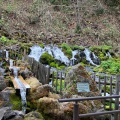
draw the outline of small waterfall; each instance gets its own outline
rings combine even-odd
[[[52,49],[53,55],[54,58],[61,61],[62,62],[66,65],[68,66],[70,62],[70,60],[66,57],[68,56],[64,56],[66,55],[62,52],[62,50],[56,46],[55,45]]]
[[[13,67],[13,60],[11,59],[9,60],[10,68],[11,70]]]
[[[39,61],[40,58],[43,53],[47,52],[53,57],[57,60],[59,60],[64,63],[64,64],[69,65],[70,61],[64,54],[61,49],[56,46],[49,45],[45,46],[45,48],[44,49],[39,46],[35,45],[30,48],[31,50],[30,54],[27,56],[32,57],[37,61]]]
[[[84,52],[86,56],[86,60],[89,61],[92,65],[97,66],[96,63],[95,65],[90,56],[91,52],[90,50],[86,48],[84,51]]]
[[[22,110],[25,114],[26,110],[27,101],[26,98],[26,88],[18,77],[18,74],[19,68],[13,67],[13,70],[14,78],[19,86],[20,86],[20,93],[22,101]]]
[[[75,54],[76,56],[79,52],[79,50],[75,50],[73,51],[72,52],[72,58],[70,59],[70,63],[71,67],[73,65],[75,65],[75,60],[78,60],[75,58]]]
[[[37,61],[39,61],[39,60],[41,56],[45,51],[44,52],[43,48],[39,47],[41,46],[35,45],[30,48],[31,50],[30,54],[27,56],[32,57]]]
[[[9,51],[5,50],[6,54],[6,60],[10,59],[9,58]]]
[[[52,50],[52,46],[51,45],[47,45],[46,47],[45,45],[44,51],[47,52],[52,56],[53,56]]]
[[[108,56],[110,59],[112,57],[110,53],[108,52],[107,51],[106,56]]]

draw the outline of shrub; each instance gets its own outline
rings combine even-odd
[[[16,40],[12,40],[11,38],[11,40],[4,36],[3,35],[0,39],[0,42],[6,45],[7,44],[11,44],[9,43],[13,44],[18,42]]]
[[[100,66],[99,67],[95,67],[94,70],[95,71],[102,72],[106,72],[111,74],[115,74],[120,73],[120,58],[116,59],[112,58],[111,59],[104,61],[102,61]]]
[[[46,52],[42,54],[40,60],[41,63],[50,65],[50,63],[54,62],[54,58],[47,52]]]
[[[72,56],[72,50],[70,46],[68,44],[64,43],[61,45],[62,49],[62,50],[68,58],[71,58]]]

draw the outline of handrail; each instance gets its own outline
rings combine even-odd
[[[105,99],[114,98],[119,98],[120,96],[120,95],[113,95],[109,96],[101,96],[89,97],[75,98],[61,99],[57,100],[60,102],[75,102],[73,110],[73,120],[78,120],[80,116],[81,117],[94,116],[98,115],[107,114],[115,113],[116,114],[115,119],[115,120],[119,120],[118,117],[118,113],[120,113],[120,110],[107,111],[95,113],[80,114],[79,113],[79,106],[78,101],[91,100]]]
[[[62,102],[73,102],[71,101],[75,102],[87,100],[91,100],[104,99],[115,98],[119,98],[120,96],[120,95],[114,95],[110,96],[100,96],[92,97],[88,97],[76,98],[72,98],[64,99],[60,99],[57,101]]]

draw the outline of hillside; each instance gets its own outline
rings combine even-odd
[[[112,45],[116,50],[119,50],[120,42],[120,6],[119,1],[115,0],[115,3],[113,4],[112,0],[104,2],[104,0],[92,0],[76,1],[64,0],[60,2],[53,0],[4,0],[6,1],[1,0],[0,3],[0,36],[5,36],[9,38],[16,39],[22,42],[34,42],[48,44],[50,43],[57,44],[65,42],[69,44],[74,44],[86,46],[99,45],[104,44],[108,45]]]

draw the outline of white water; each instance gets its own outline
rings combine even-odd
[[[13,67],[13,71],[14,77],[16,81],[20,88],[20,92],[22,103],[22,110],[25,114],[26,110],[27,101],[26,98],[26,88],[18,77],[18,74],[19,68]]]
[[[56,46],[55,45],[52,49],[53,55],[54,58],[61,61],[62,62],[68,66],[70,62],[70,61],[67,57],[67,55],[66,57],[64,53],[63,53],[61,49]]]
[[[98,59],[98,58],[94,53],[93,51],[92,54],[94,59]]]
[[[112,57],[108,51],[106,54],[106,57],[107,55],[110,59]]]
[[[4,50],[6,53],[6,60],[10,59],[9,58],[9,51],[5,50]]]
[[[10,68],[11,70],[13,67],[13,60],[11,59],[9,60]]]
[[[41,56],[45,51],[39,46],[37,45],[35,45],[30,48],[31,50],[30,54],[27,56],[32,57],[37,61],[39,61],[39,60]]]
[[[92,65],[97,66],[97,65],[93,63],[92,58],[91,60],[90,55],[91,51],[90,50],[86,48],[84,51],[84,52],[86,56],[86,60],[90,62]]]
[[[75,54],[76,56],[79,52],[79,50],[75,50],[73,51],[72,52],[72,58],[70,59],[70,63],[71,67],[73,65],[75,65],[75,60],[78,60],[75,58]]]
[[[62,51],[61,49],[56,46],[49,45],[45,46],[45,48],[44,49],[39,46],[35,45],[30,48],[31,50],[30,54],[27,56],[32,57],[37,61],[39,61],[40,58],[43,53],[47,52],[53,57],[57,60],[59,60],[64,63],[64,64],[69,65],[70,61],[65,55]]]

